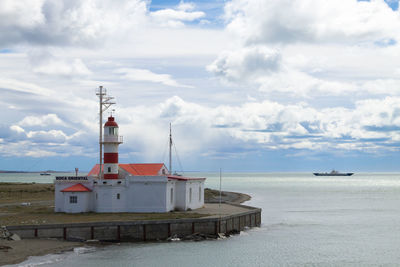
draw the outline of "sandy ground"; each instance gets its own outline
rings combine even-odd
[[[49,254],[59,253],[70,250],[74,248],[79,246],[83,246],[83,243],[75,242],[69,242],[56,240],[44,239],[24,239],[26,240],[16,241],[0,240],[0,265],[16,264],[21,262],[25,260],[30,256],[37,256]]]
[[[30,256],[37,256],[49,254],[59,253],[70,250],[76,247],[85,246],[85,244],[80,242],[74,242],[51,239],[26,239],[19,241],[0,240],[0,265],[16,264],[25,260]],[[217,216],[227,214],[239,213],[248,210],[244,208],[223,204],[219,205],[219,195],[210,201],[211,203],[206,203],[204,208],[191,211],[201,214],[215,214],[211,216]],[[241,203],[250,199],[249,195],[231,192],[223,192],[222,201],[237,203]]]

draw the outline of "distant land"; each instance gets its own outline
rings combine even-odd
[[[57,171],[53,170],[39,171],[12,171],[4,170],[0,170],[0,173],[62,173],[75,172],[73,171]]]

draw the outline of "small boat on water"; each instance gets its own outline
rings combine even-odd
[[[47,173],[40,173],[41,176],[47,176],[52,174],[45,172]]]
[[[312,173],[316,176],[350,176],[354,174],[355,173],[341,173],[335,170],[333,170],[329,173],[325,172],[326,173]]]

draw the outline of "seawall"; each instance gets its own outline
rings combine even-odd
[[[30,225],[6,226],[10,232],[18,234],[22,239],[31,238],[55,238],[75,241],[77,240],[82,241],[94,239],[105,241],[127,241],[131,242],[140,241],[165,240],[174,236],[182,237],[197,233],[216,235],[219,233],[229,233],[235,231],[241,231],[248,227],[257,227],[261,225],[261,209],[243,205],[235,204],[223,204],[233,207],[240,207],[242,211],[238,213],[215,215],[201,218],[185,219],[152,220],[134,221],[89,222],[85,223],[52,224]]]

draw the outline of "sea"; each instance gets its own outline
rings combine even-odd
[[[357,173],[349,177],[318,177],[308,173],[222,173],[222,190],[240,192],[251,195],[252,199],[244,204],[262,208],[262,227],[248,229],[237,235],[224,239],[197,242],[189,241],[134,243],[122,243],[99,248],[78,248],[73,251],[30,258],[26,261],[14,266],[140,266],[263,266],[400,266],[400,173]],[[0,181],[9,182],[52,182],[54,176],[41,176],[37,174],[0,174]],[[218,189],[220,184],[220,173],[186,173],[187,176],[206,177],[206,187]]]

